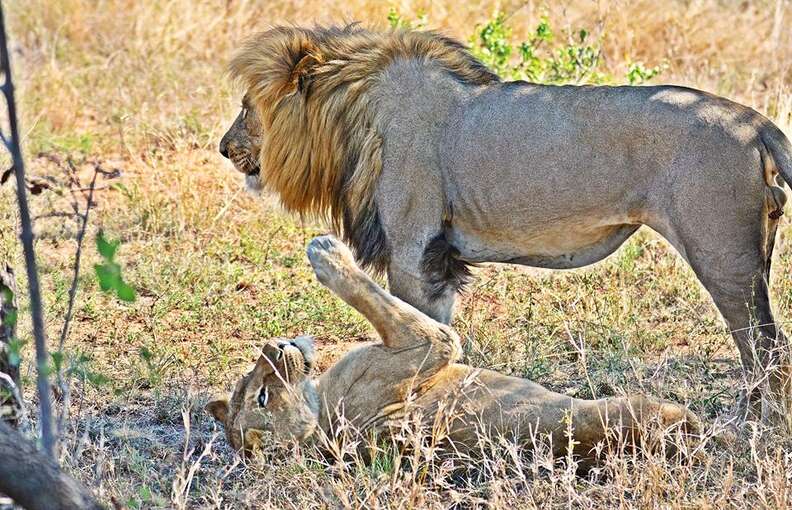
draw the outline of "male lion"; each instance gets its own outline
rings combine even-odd
[[[792,145],[778,128],[754,110],[704,92],[673,86],[645,87],[550,86],[501,81],[455,41],[432,32],[409,31],[371,32],[354,25],[343,28],[276,27],[250,38],[232,60],[230,71],[247,89],[241,112],[219,147],[246,176],[250,185],[275,190],[287,210],[329,218],[364,267],[387,271],[390,292],[442,323],[450,324],[456,294],[468,279],[471,263],[498,262],[561,269],[578,268],[598,261],[612,253],[643,224],[666,238],[691,266],[732,330],[746,374],[764,382],[744,402],[764,417],[784,423],[789,409],[788,342],[773,318],[767,288],[775,234],[786,199],[783,184],[792,182]],[[754,399],[767,389],[775,398]]]
[[[268,433],[277,441],[295,440],[303,442],[323,437],[333,438],[342,420],[362,433],[387,433],[406,416],[416,412],[437,442],[454,451],[471,452],[482,434],[503,436],[529,448],[534,440],[549,437],[554,455],[564,455],[570,444],[584,467],[597,458],[597,445],[613,437],[639,443],[651,427],[659,424],[665,432],[676,428],[686,433],[697,433],[701,425],[697,417],[680,405],[641,396],[588,400],[576,399],[553,392],[531,381],[457,363],[462,353],[458,334],[448,326],[434,320],[408,304],[386,292],[357,267],[352,254],[344,244],[329,235],[316,238],[308,246],[308,256],[318,280],[366,317],[382,340],[352,350],[315,381],[308,376],[315,357],[311,338],[279,339],[266,343],[254,368],[238,382],[230,400],[220,399],[207,403],[207,409],[224,427],[229,441],[234,448],[249,453],[262,445]]]

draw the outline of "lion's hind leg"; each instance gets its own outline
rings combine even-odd
[[[456,361],[462,353],[458,335],[449,327],[434,320],[410,305],[391,295],[384,290],[356,265],[351,251],[339,240],[331,236],[321,236],[312,240],[308,247],[307,254],[319,281],[357,310],[374,326],[386,347],[399,349],[431,344],[439,345],[442,349],[433,349],[435,362],[449,362]]]
[[[746,412],[744,417],[761,418],[766,424],[789,427],[792,423],[792,394],[790,386],[790,344],[773,316],[769,292],[769,271],[778,220],[785,198],[778,192],[784,192],[759,173],[731,174],[722,172],[722,178],[703,181],[697,194],[718,197],[705,206],[695,200],[677,200],[667,221],[650,225],[672,243],[687,260],[723,317],[738,348],[747,384],[741,410]],[[678,195],[687,197],[681,190]]]

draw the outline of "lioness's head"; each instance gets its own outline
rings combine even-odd
[[[220,141],[219,150],[221,154],[232,162],[236,169],[245,175],[246,184],[249,189],[256,191],[260,190],[260,168],[259,157],[262,141],[262,125],[256,110],[249,102],[246,96],[242,102],[242,108],[231,126]]]
[[[227,437],[232,447],[248,454],[263,446],[267,440],[282,442],[291,440],[304,441],[315,431],[318,418],[318,399],[313,380],[308,377],[315,358],[313,340],[309,337],[300,337],[291,340],[280,338],[268,341],[264,346],[254,368],[238,382],[230,399],[226,398],[210,401],[205,409],[224,426]]]

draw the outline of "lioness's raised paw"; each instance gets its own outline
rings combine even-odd
[[[354,257],[348,247],[333,236],[325,235],[313,239],[309,244],[307,250],[307,255],[318,280],[323,284],[336,291],[336,285],[356,271],[360,271],[355,262]]]

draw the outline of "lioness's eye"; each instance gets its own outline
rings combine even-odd
[[[241,114],[242,114],[242,118],[243,120],[246,119],[249,110],[248,109],[243,107]]]
[[[267,405],[269,397],[268,388],[267,386],[262,386],[262,387],[259,392],[258,398],[257,400],[260,407],[264,407]]]

